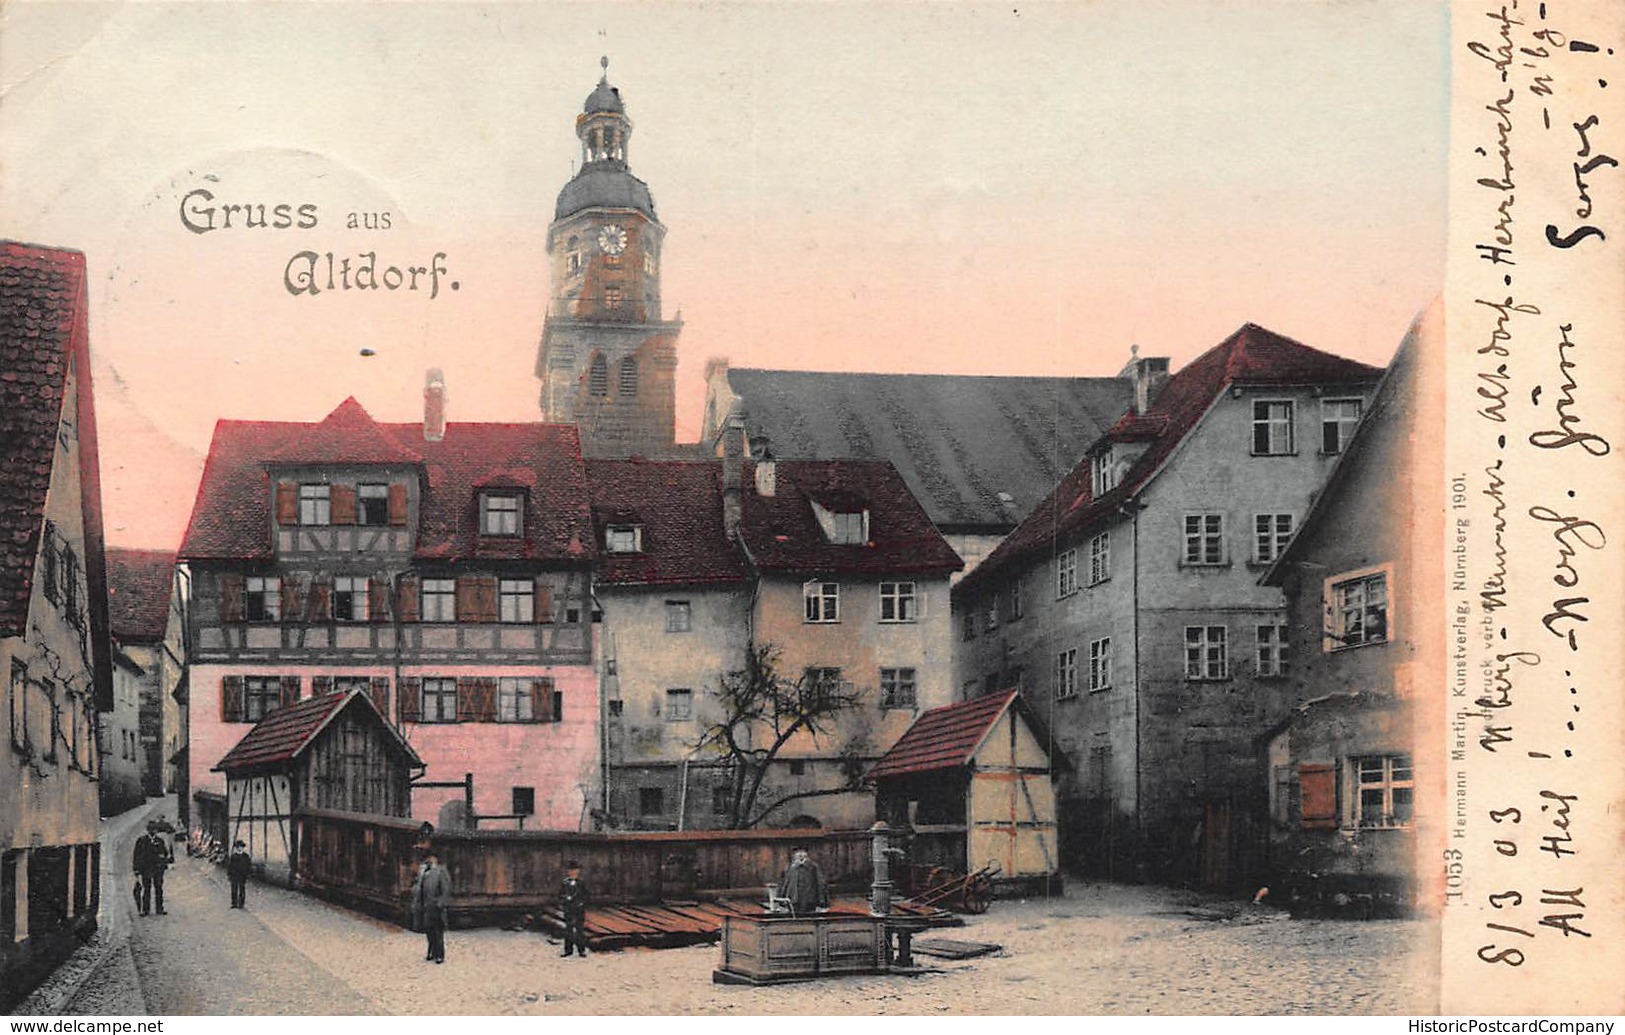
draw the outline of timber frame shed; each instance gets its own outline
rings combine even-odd
[[[1053,761],[1038,723],[1030,716],[1015,689],[923,712],[867,775],[876,787],[876,818],[914,829],[913,862],[972,873],[994,863],[1000,868],[995,880],[1005,883],[1042,883],[1056,876],[1059,870],[1055,796],[1051,780]]]
[[[227,841],[244,840],[261,876],[292,883],[298,856],[298,828],[293,818],[304,808],[406,818],[411,814],[410,781],[425,764],[361,689],[322,694],[276,709],[252,727],[212,769],[226,774]]]

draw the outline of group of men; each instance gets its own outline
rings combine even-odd
[[[447,911],[452,892],[452,885],[448,872],[439,862],[438,853],[431,849],[426,852],[421,867],[414,880],[410,898],[413,929],[425,933],[427,941],[425,961],[439,964],[445,961],[445,932],[447,925]],[[584,928],[589,898],[587,887],[581,879],[581,867],[575,860],[567,860],[558,896],[565,927],[562,957],[587,955],[587,940]]]

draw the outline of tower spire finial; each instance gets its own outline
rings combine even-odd
[[[601,56],[600,64],[605,78],[607,78],[607,70],[609,63],[609,59],[607,55]]]

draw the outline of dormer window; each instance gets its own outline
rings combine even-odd
[[[828,541],[833,544],[852,545],[863,545],[869,542],[869,513],[867,509],[831,510],[813,500],[812,505],[816,517]]]
[[[611,553],[641,553],[641,525],[610,525],[605,528],[605,551]]]
[[[482,493],[480,497],[480,534],[487,536],[519,536],[522,525],[520,497],[514,494]]]
[[[1098,499],[1116,486],[1116,470],[1111,449],[1107,450],[1093,457],[1091,464],[1092,484],[1092,495]]]
[[[299,489],[299,524],[306,526],[326,526],[331,524],[331,493],[330,486],[324,483],[318,484],[300,484]]]

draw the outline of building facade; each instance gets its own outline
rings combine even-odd
[[[601,796],[590,572],[596,554],[576,430],[564,425],[449,423],[433,382],[422,424],[379,424],[352,398],[318,423],[223,421],[218,425],[181,555],[192,576],[189,776],[194,797],[223,820],[225,784],[213,766],[266,714],[314,695],[363,689],[423,759],[427,783],[452,785],[471,775],[475,816],[533,827],[579,830]],[[411,815],[450,827],[470,825],[461,785],[415,788]]]
[[[103,790],[104,808],[109,814],[123,809],[108,807],[110,788],[113,773],[123,773],[132,762],[138,785],[133,804],[143,799],[177,792],[177,764],[174,757],[185,746],[185,731],[180,719],[186,669],[181,586],[176,573],[175,555],[170,551],[108,549],[109,606],[114,643],[116,716],[121,716],[132,698],[137,722],[129,727],[119,719],[103,726],[110,742]]]
[[[675,437],[675,378],[680,321],[662,319],[660,267],[665,228],[658,220],[649,187],[630,172],[627,156],[632,124],[618,90],[607,82],[607,73],[587,99],[575,127],[582,147],[580,169],[561,190],[547,235],[551,290],[535,371],[541,382],[540,404],[544,421],[576,424],[584,453],[601,456],[658,455],[671,453]]]
[[[1253,739],[1295,703],[1291,679],[1294,653],[1282,593],[1256,580],[1286,547],[1364,412],[1381,371],[1315,350],[1250,324],[1169,378],[1165,361],[1137,358],[1128,368],[1135,387],[1134,407],[1088,448],[1084,458],[988,560],[954,590],[957,680],[967,696],[1018,686],[1071,765],[1058,783],[1063,858],[1071,866],[1119,876],[1150,876],[1220,885],[1242,884],[1259,865],[1264,799]]]
[[[5,683],[8,744],[0,762],[0,1009],[14,1004],[95,929],[99,898],[99,714],[113,708],[96,427],[91,377],[85,263],[81,253],[8,242],[0,244],[0,472],[0,666]]]

